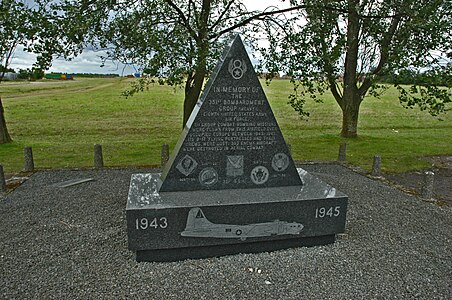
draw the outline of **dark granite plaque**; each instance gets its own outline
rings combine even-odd
[[[240,252],[255,252],[264,249],[281,249],[289,245],[296,246],[322,244],[326,241],[333,242],[335,234],[344,232],[347,207],[347,196],[299,168],[299,177],[305,184],[298,186],[289,186],[265,188],[210,191],[158,192],[159,174],[136,174],[132,176],[127,207],[127,221],[129,249],[137,251],[137,259],[143,255],[170,257],[172,252],[176,257],[195,258],[190,253],[207,252],[203,257]],[[154,257],[148,260],[161,260]],[[173,249],[180,249],[179,253]]]
[[[289,151],[260,83],[241,40],[238,34],[225,50],[200,99],[195,107],[171,156],[163,171],[159,192],[253,188],[302,185]]]

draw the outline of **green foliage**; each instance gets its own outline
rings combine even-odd
[[[396,74],[382,78],[382,81],[393,84],[398,89],[400,93],[399,99],[402,105],[406,108],[413,108],[417,106],[421,110],[427,110],[431,115],[435,116],[450,110],[446,104],[452,102],[450,93],[450,89],[452,86],[452,64],[446,64],[448,65],[433,68],[423,72],[419,72],[414,70],[406,69],[400,71]],[[408,88],[404,85],[410,85]]]
[[[65,18],[70,20],[75,26],[69,30],[67,36],[73,45],[78,45],[81,49],[87,44],[103,48],[108,48],[107,55],[104,60],[110,59],[127,64],[137,65],[151,77],[158,78],[159,82],[168,84],[173,86],[185,84],[185,100],[183,121],[184,125],[197,101],[204,83],[204,79],[218,57],[224,43],[223,36],[216,33],[231,25],[238,16],[243,13],[243,7],[240,2],[232,1],[181,1],[177,0],[113,1],[79,1],[67,0],[62,2],[60,10],[64,12]],[[131,86],[124,94],[130,96],[144,89],[146,84],[151,84],[152,80],[141,79],[139,83]]]
[[[64,52],[64,48],[59,37],[63,35],[59,23],[54,19],[52,10],[49,5],[50,0],[29,1],[13,0],[3,0],[0,4],[0,57],[2,69],[6,68],[10,65],[14,52],[18,46],[23,46],[24,50],[38,54],[36,66],[42,69],[46,69],[50,66],[53,54],[57,52]]]
[[[390,74],[386,76],[382,76],[380,79],[381,82],[397,85],[420,85],[424,86],[433,85],[445,87],[452,87],[452,65],[448,65],[443,67],[438,67],[429,69],[422,72],[410,69],[403,69],[394,74]]]
[[[31,52],[37,54],[36,62],[32,69],[22,70],[20,76],[31,80],[42,78],[44,70],[50,67],[54,54],[59,54],[66,57],[77,52],[78,48],[78,44],[71,39],[67,38],[66,31],[61,29],[67,27],[64,19],[59,16],[59,2],[53,3],[55,1],[49,0],[37,0],[33,1],[17,0],[1,0],[0,5],[0,71],[3,73],[8,69],[14,56],[17,47],[22,46],[25,51]],[[0,97],[0,144],[11,142],[11,138],[7,129],[2,102]],[[0,83],[3,79],[3,74],[0,75]]]
[[[24,69],[20,69],[18,73],[18,79],[21,79],[34,81],[40,79],[42,79],[44,76],[44,72],[42,69],[33,67],[33,68]]]
[[[15,70],[11,68],[8,68],[2,65],[0,65],[0,74],[1,74],[9,72],[15,73]]]
[[[75,42],[80,42],[81,45],[90,44],[103,48],[108,48],[107,56],[103,58],[138,66],[144,73],[152,77],[158,78],[170,85],[180,85],[193,78],[200,64],[205,64],[207,70],[212,70],[224,46],[225,38],[216,34],[248,16],[242,4],[236,1],[174,1],[148,0],[146,1],[122,1],[117,3],[113,1],[64,1],[63,9],[67,19],[71,19],[73,23],[79,25],[67,34]],[[142,88],[133,86],[127,94],[131,95]]]
[[[283,28],[267,28],[270,47],[262,50],[264,63],[272,73],[278,72],[287,74],[293,78],[294,91],[289,100],[289,104],[302,116],[308,116],[305,107],[308,99],[314,99],[329,89],[344,113],[353,106],[357,109],[366,95],[380,96],[385,89],[377,83],[391,74],[401,74],[407,70],[431,69],[410,89],[400,86],[407,81],[394,81],[400,92],[400,101],[407,107],[417,106],[435,116],[446,111],[446,104],[451,101],[450,92],[437,86],[444,85],[450,90],[450,77],[451,62],[445,55],[451,52],[452,15],[450,9],[450,0],[396,0],[392,1],[324,0],[290,1],[294,5],[304,4],[306,8],[298,10],[298,15],[291,18]]]
[[[274,20],[270,17],[281,12],[274,8],[263,11],[247,11],[242,1],[230,0],[197,1],[193,0],[149,0],[137,1],[131,0],[119,1],[86,1],[64,0],[60,8],[65,18],[76,25],[68,29],[67,38],[82,49],[86,44],[108,49],[105,60],[109,59],[136,66],[144,73],[162,83],[172,86],[185,86],[184,116],[183,125],[188,118],[199,97],[206,77],[211,72],[225,45],[233,33],[252,31],[251,23]],[[146,84],[153,84],[153,79],[144,79],[133,85],[124,94],[130,96],[145,89]],[[294,7],[289,10],[298,9]]]

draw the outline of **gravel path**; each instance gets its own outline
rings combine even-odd
[[[346,232],[335,244],[321,247],[299,248],[269,253],[251,254],[169,263],[136,263],[132,252],[128,251],[125,223],[125,209],[130,175],[144,170],[50,171],[37,173],[0,203],[0,299],[7,299],[213,299],[452,299],[452,216],[450,208],[441,208],[376,181],[367,178],[338,165],[305,165],[305,169],[349,195],[349,206]],[[63,189],[51,185],[70,179],[92,177],[96,180]]]
[[[433,193],[433,198],[437,200],[439,205],[447,205],[452,209],[452,167],[447,168],[434,168],[432,171],[434,172]],[[423,183],[424,185],[424,172],[415,171],[413,172],[402,173],[396,174],[385,174],[384,177],[391,182],[399,185],[411,193],[419,195],[421,194]]]

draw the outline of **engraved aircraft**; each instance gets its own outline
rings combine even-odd
[[[213,223],[208,220],[201,209],[198,207],[190,209],[187,219],[187,223],[185,229],[181,234],[182,236],[187,237],[221,238],[238,238],[243,241],[248,238],[263,237],[278,235],[287,235],[289,234],[296,235],[300,233],[304,226],[302,224],[294,222],[289,222],[277,220],[269,222],[259,223],[244,225],[218,224]]]

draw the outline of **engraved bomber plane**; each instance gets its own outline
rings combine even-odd
[[[217,224],[210,222],[205,216],[201,209],[199,207],[190,209],[187,219],[187,223],[185,229],[180,236],[189,237],[220,238],[238,238],[243,241],[249,238],[273,236],[274,235],[287,235],[289,234],[296,235],[300,233],[304,226],[299,223],[282,221],[278,220],[268,222],[243,225]]]

